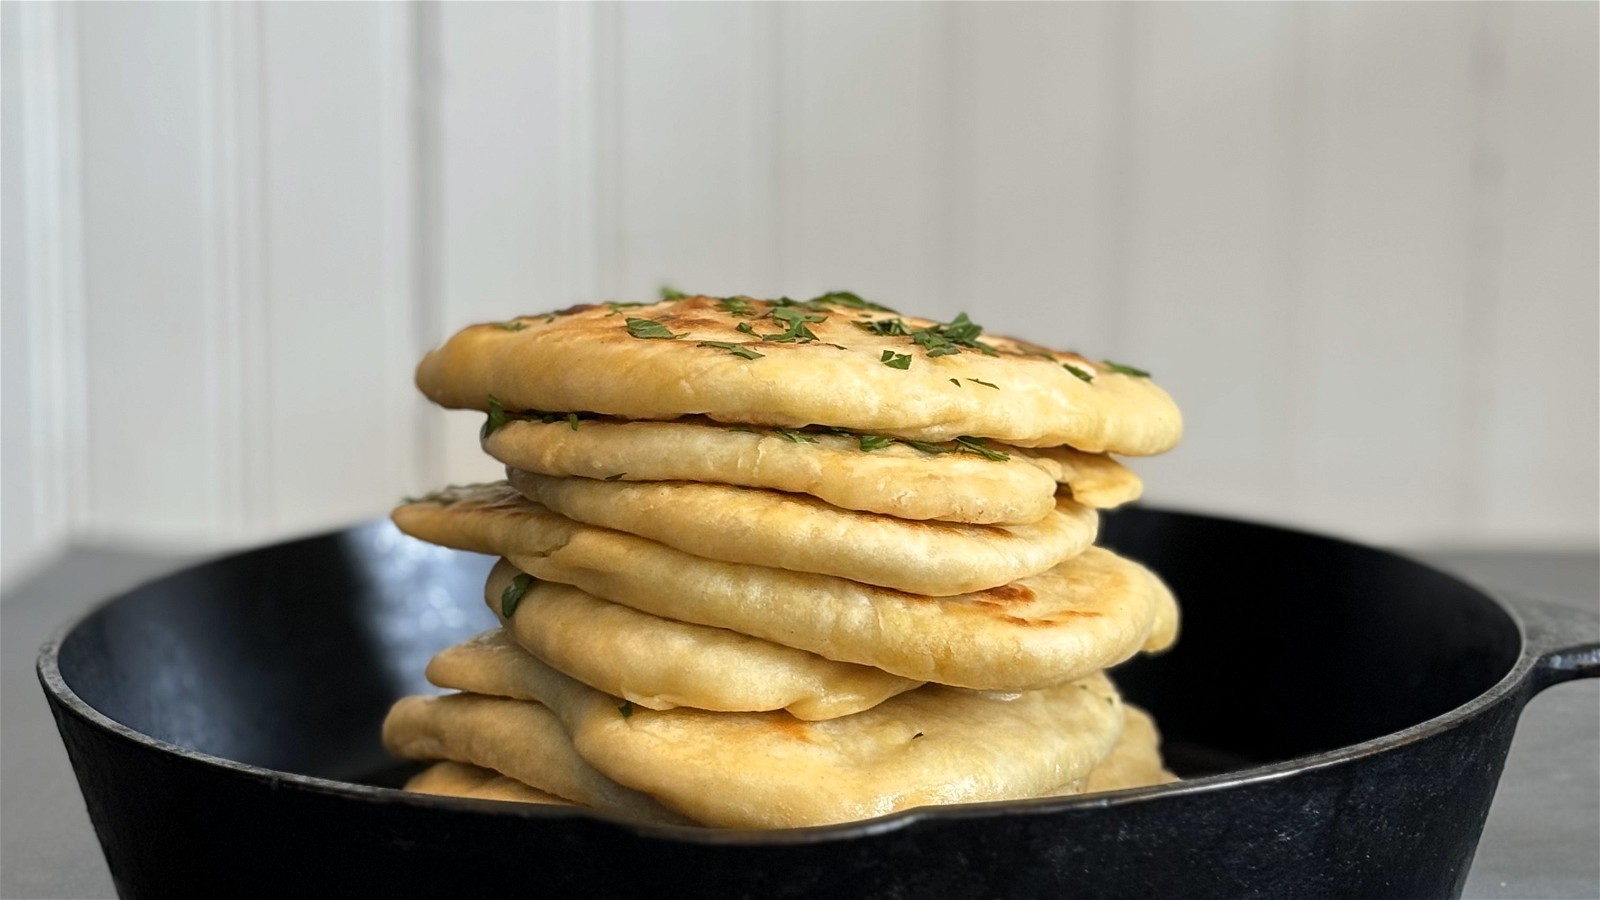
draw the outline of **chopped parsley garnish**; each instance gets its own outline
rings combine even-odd
[[[669,301],[686,299],[689,295],[677,290],[669,285],[663,284],[659,289],[659,296],[662,301]]]
[[[623,302],[609,301],[604,304],[609,310],[607,317],[614,316],[620,313],[621,310],[646,306],[651,304],[639,302]]]
[[[507,331],[514,332],[523,330],[528,327],[527,323],[516,319],[506,321],[492,323],[497,328]]]
[[[776,434],[794,443],[816,443],[814,438],[799,431],[783,428],[774,429]]]
[[[886,350],[881,353],[880,361],[889,367],[904,370],[909,369],[912,360],[910,354],[898,354],[890,350]]]
[[[925,328],[913,330],[910,334],[914,342],[923,347],[929,357],[957,354],[964,348],[977,350],[991,356],[999,356],[996,349],[978,340],[983,328],[970,320],[964,312],[949,323],[933,325]]]
[[[758,352],[743,344],[715,341],[703,341],[696,345],[700,347],[706,347],[724,350],[736,356],[749,360],[763,358],[764,354]]]
[[[570,412],[565,415],[565,420],[573,431],[579,430],[579,416],[575,413]]]
[[[895,439],[887,436],[878,435],[863,434],[859,436],[859,448],[864,451],[870,452],[890,446],[895,443]]]
[[[786,331],[774,334],[762,335],[762,340],[781,343],[807,343],[817,341],[816,335],[810,331],[808,324],[824,322],[828,316],[796,307],[776,307],[769,311],[769,316],[787,324]]]
[[[665,325],[654,319],[635,317],[628,317],[625,321],[627,329],[631,336],[642,339],[675,339],[683,335],[672,333]]]
[[[753,335],[755,334],[753,327],[749,322],[741,322],[736,325],[736,330],[742,333]]]
[[[933,443],[902,439],[902,442],[925,454],[936,455],[949,453],[955,451],[937,444]]]
[[[1119,364],[1109,360],[1102,360],[1102,363],[1116,373],[1141,378],[1150,378],[1150,372],[1135,367]]]
[[[860,322],[851,323],[869,333],[881,336],[908,336],[911,332],[906,327],[904,321],[899,318]]]
[[[450,506],[465,499],[468,492],[481,488],[490,487],[488,483],[473,483],[460,485],[450,485],[418,497],[404,497],[401,502],[408,504],[430,503],[445,507]]]
[[[487,399],[487,419],[481,431],[481,438],[487,438],[506,424],[509,419],[500,401],[494,395],[490,394]]]
[[[974,453],[992,461],[1004,462],[1009,460],[1009,455],[989,448],[981,438],[961,436],[956,438],[956,442],[963,451]]]
[[[634,712],[634,705],[629,701],[626,701],[616,708],[624,720],[631,718]]]
[[[994,389],[998,389],[998,385],[989,382],[974,378],[968,378],[967,380],[974,383]]]
[[[1069,364],[1062,364],[1066,370],[1079,379],[1087,383],[1092,383],[1094,379],[1094,375],[1082,368]]]
[[[895,311],[882,305],[865,300],[855,293],[847,291],[832,291],[811,299],[807,303],[814,305],[841,306],[853,309],[886,312]]]
[[[721,309],[737,317],[755,317],[758,313],[749,298],[738,296],[719,299],[717,303]]]
[[[500,608],[502,616],[510,619],[527,591],[536,580],[530,575],[522,573],[514,577],[510,584],[504,590],[500,599]]]

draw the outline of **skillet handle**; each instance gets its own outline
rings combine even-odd
[[[1524,654],[1534,659],[1531,686],[1535,692],[1574,679],[1600,677],[1600,610],[1581,608],[1513,594],[1504,598],[1520,624],[1524,635]]]

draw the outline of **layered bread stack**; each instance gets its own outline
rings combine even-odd
[[[486,411],[483,448],[507,467],[507,482],[447,489],[396,509],[398,527],[424,541],[499,556],[484,595],[504,626],[437,655],[427,677],[455,694],[401,699],[384,725],[385,745],[404,758],[439,761],[407,787],[433,793],[576,804],[656,822],[764,829],[852,821],[919,805],[1030,798],[1168,781],[1149,717],[1123,703],[1103,671],[1141,651],[1161,651],[1176,638],[1178,609],[1166,586],[1141,566],[1094,545],[1099,511],[1138,497],[1140,481],[1110,455],[1166,451],[1182,431],[1176,405],[1143,371],[985,334],[964,315],[947,324],[903,316],[842,291],[805,301],[677,296],[654,304],[605,304],[469,327],[423,359],[416,382],[435,403]]]

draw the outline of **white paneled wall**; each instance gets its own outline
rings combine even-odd
[[[1381,542],[1595,545],[1597,484],[1597,8],[1591,4],[780,4],[5,5],[4,547],[7,576],[67,535],[203,544],[248,542],[379,514],[402,492],[493,474],[474,446],[475,417],[426,410],[409,386],[408,370],[421,351],[464,323],[600,298],[648,298],[664,281],[692,291],[806,295],[837,286],[940,317],[967,310],[987,326],[1150,366],[1186,407],[1190,432],[1178,452],[1143,464],[1153,501],[1282,520]]]

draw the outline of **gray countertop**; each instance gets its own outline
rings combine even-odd
[[[111,898],[113,888],[68,762],[32,669],[36,650],[58,626],[107,596],[183,565],[182,559],[85,548],[72,551],[0,599],[0,859],[0,898]],[[1468,897],[1545,898],[1600,898],[1600,682],[1589,680],[1558,686],[1538,697],[1525,711],[1464,893]],[[1600,560],[1594,554],[1466,553],[1430,552],[1418,556],[1485,586],[1503,587],[1580,606],[1600,605]]]

